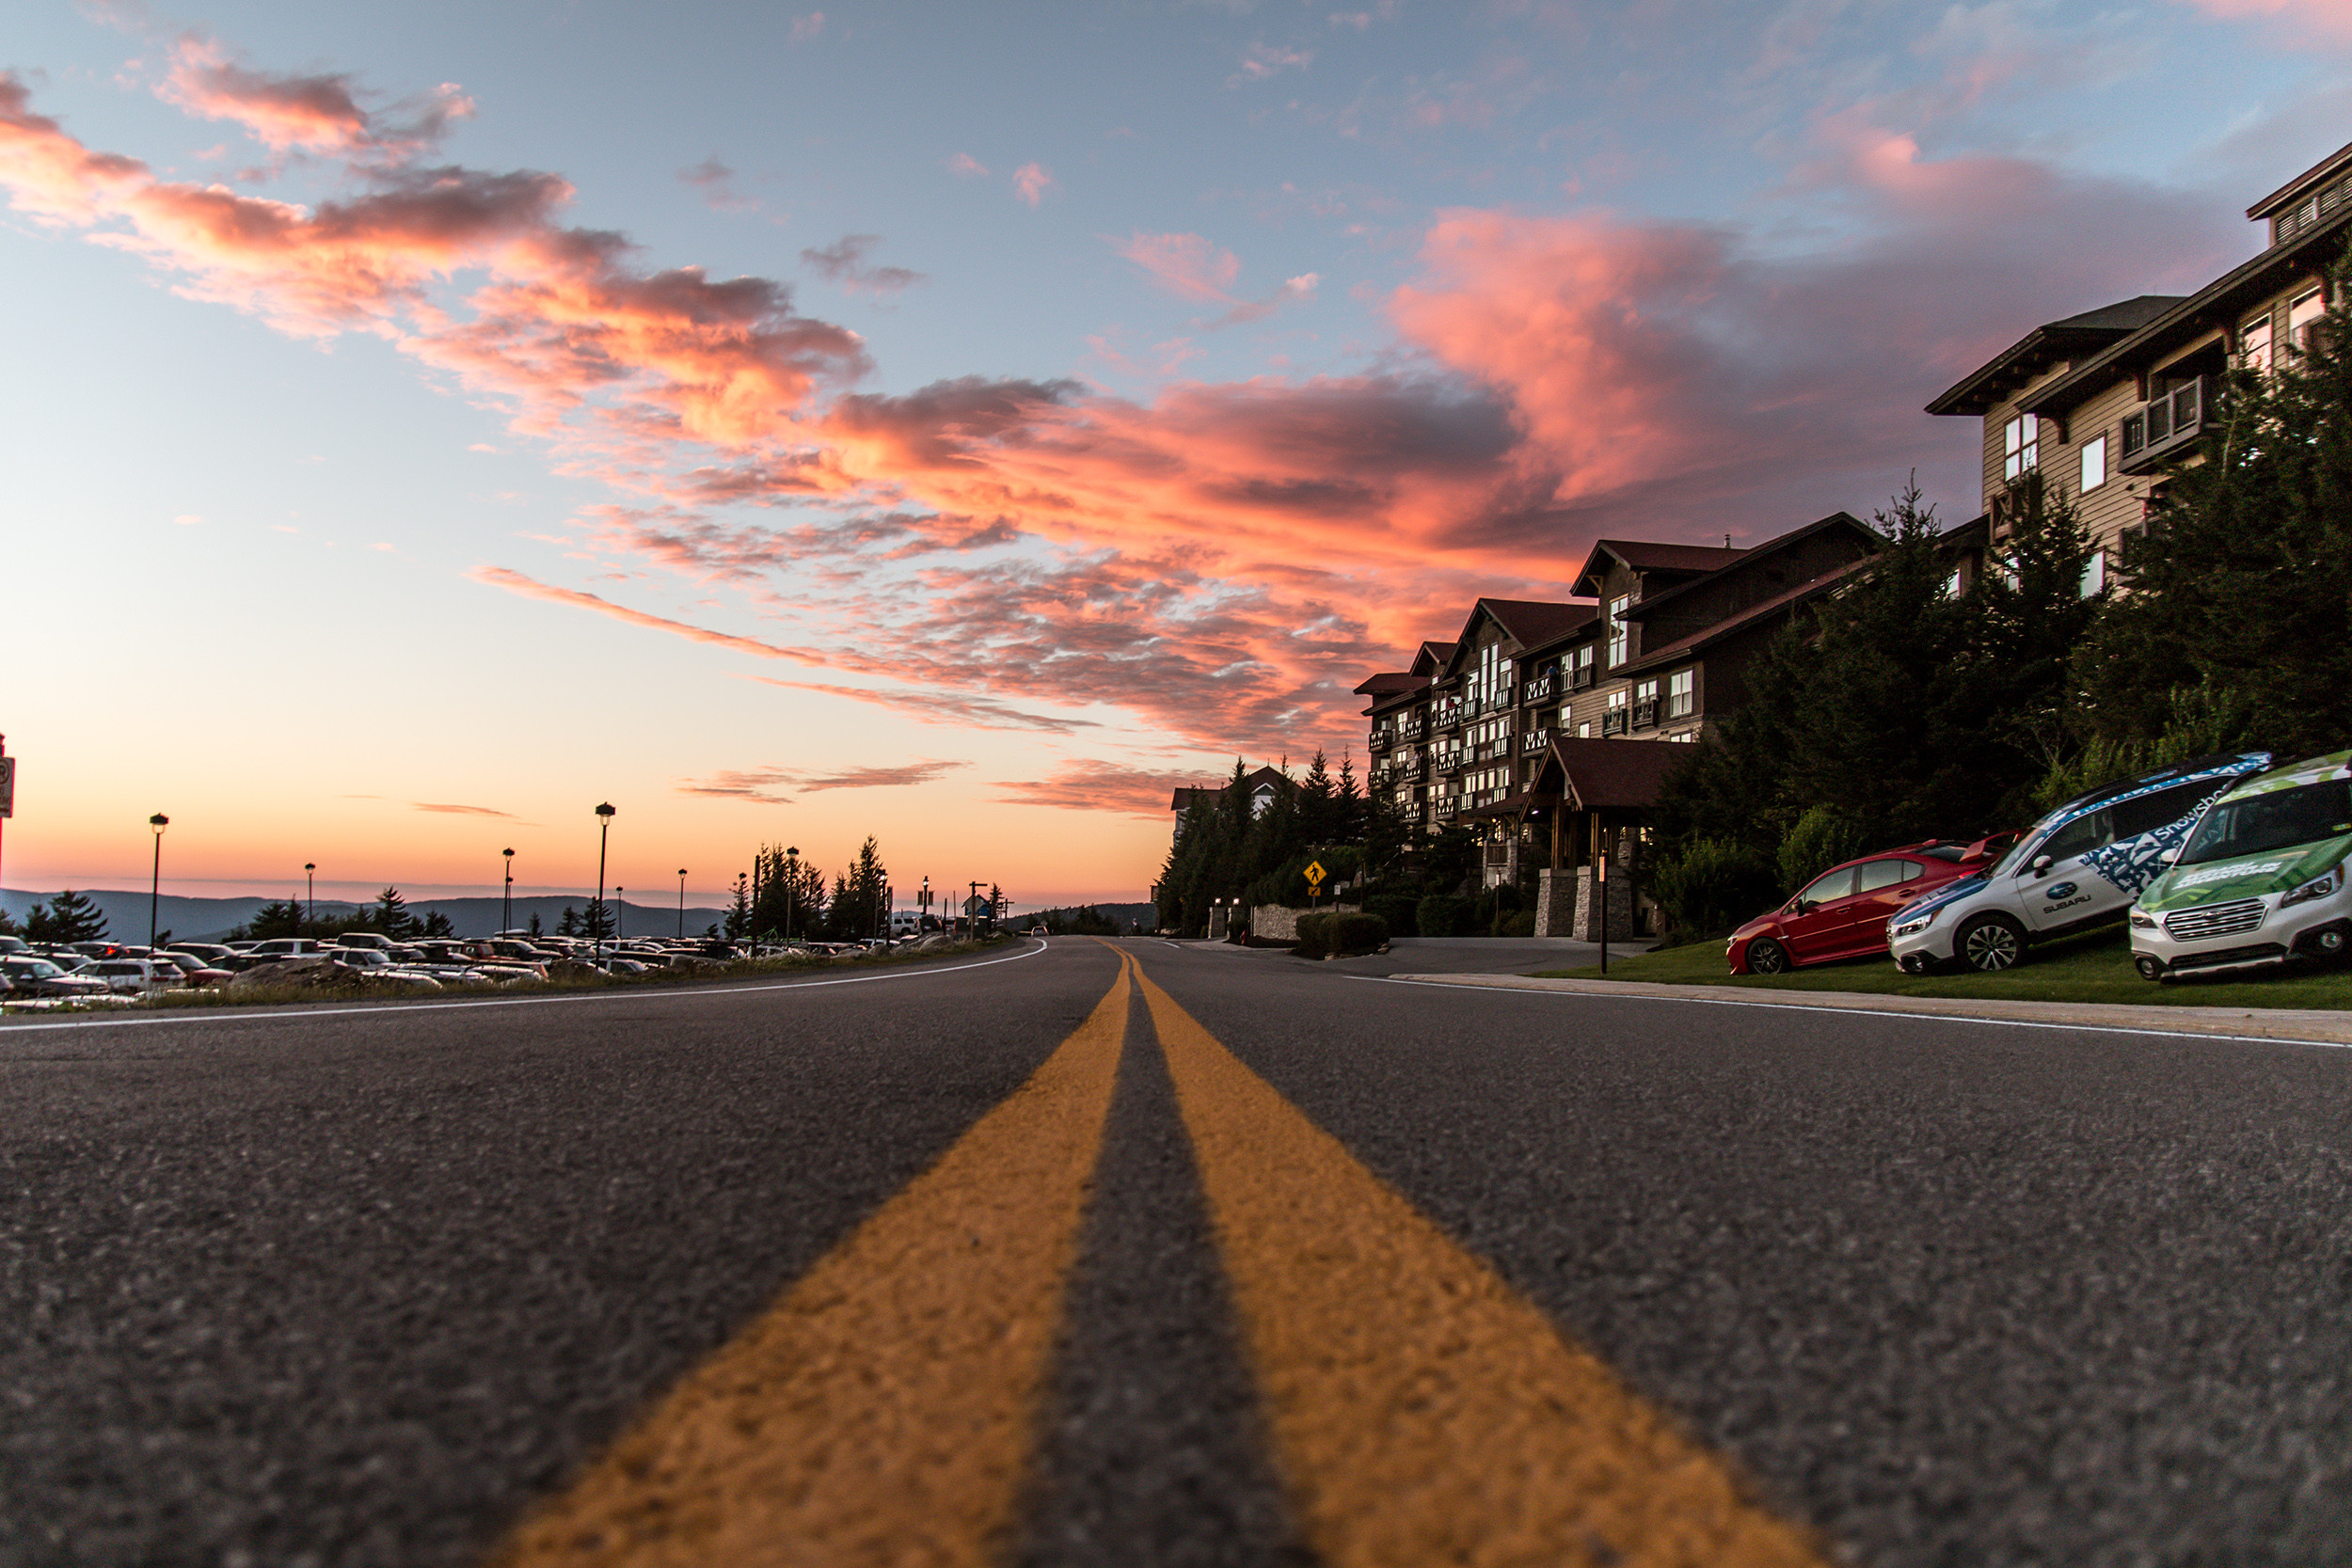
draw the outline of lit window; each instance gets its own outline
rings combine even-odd
[[[2273,366],[2273,324],[2270,316],[2265,315],[2244,325],[2240,338],[2242,361],[2247,368],[2259,373],[2267,373]]]
[[[1686,717],[1694,711],[1694,671],[1683,670],[1669,675],[1666,684],[1667,700],[1666,714],[1670,719]]]
[[[2294,300],[2289,307],[2288,323],[2288,341],[2291,347],[2298,353],[2308,353],[2311,348],[2311,333],[2325,313],[2325,306],[2319,291],[2313,290]]]
[[[2104,434],[2088,442],[2080,449],[2080,492],[2087,493],[2104,483],[2106,479],[2106,437]]]
[[[1613,668],[1624,663],[1629,657],[1630,630],[1629,624],[1619,618],[1632,602],[1632,595],[1623,595],[1608,601],[1608,663]]]
[[[2008,421],[2004,427],[2004,479],[2014,482],[2026,472],[2038,467],[2038,416],[2023,414]]]
[[[2094,550],[2086,561],[2081,577],[2081,595],[2088,598],[2103,591],[2106,584],[2106,556],[2105,550]]]
[[[1959,567],[1955,567],[1947,578],[1946,584],[1946,593],[1947,597],[1957,599],[1963,592],[1963,573]]]
[[[1591,738],[1592,726],[1590,721],[1580,721],[1576,727],[1576,737],[1582,739],[1587,739]]]

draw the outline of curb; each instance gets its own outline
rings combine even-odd
[[[1883,1013],[2112,1031],[2266,1039],[2352,1046],[2352,1013],[2320,1009],[2258,1009],[1953,999],[1824,991],[1776,991],[1762,995],[1740,990],[1660,984],[1454,974],[1395,974],[1385,977],[1393,982],[1677,1001],[1713,1005]]]

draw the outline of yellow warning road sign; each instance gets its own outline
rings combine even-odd
[[[1304,875],[1311,887],[1319,887],[1320,883],[1327,875],[1318,861],[1311,863],[1305,870]]]

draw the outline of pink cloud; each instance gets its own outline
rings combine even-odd
[[[788,803],[794,797],[786,790],[805,794],[848,788],[901,787],[926,784],[954,770],[972,766],[968,761],[946,760],[890,766],[866,766],[828,775],[774,767],[742,770],[723,770],[707,778],[684,782],[677,786],[679,793],[713,797],[745,799],[767,803]]]
[[[2187,0],[2191,8],[2217,18],[2233,21],[2252,19],[2287,24],[2298,29],[2310,29],[2342,40],[2352,39],[2352,5],[2344,0]]]
[[[1037,162],[1023,164],[1016,171],[1013,180],[1017,197],[1034,208],[1040,205],[1045,194],[1056,182],[1053,175]]]
[[[961,176],[986,178],[990,173],[990,169],[967,153],[956,152],[946,161],[946,166],[950,171]]]
[[[1056,768],[1044,781],[1000,781],[994,787],[1006,792],[995,799],[1006,803],[1045,806],[1063,810],[1113,811],[1155,821],[1170,821],[1169,806],[1174,789],[1191,781],[1187,775],[1167,773],[1111,761],[1089,759],[1071,762]]]
[[[898,265],[872,265],[867,259],[882,241],[879,235],[850,233],[831,246],[803,249],[800,256],[803,263],[849,292],[880,294],[893,293],[928,280],[925,275]]]
[[[1220,248],[1200,235],[1190,233],[1147,234],[1137,230],[1123,241],[1111,242],[1120,255],[1141,270],[1154,284],[1183,298],[1200,302],[1232,303],[1228,291],[1238,277],[1240,264],[1232,251]]]
[[[789,41],[795,43],[810,41],[821,35],[827,24],[826,14],[820,10],[793,18],[789,31]]]
[[[360,105],[351,77],[345,74],[281,75],[254,71],[235,60],[217,40],[187,36],[174,42],[160,95],[202,119],[233,120],[274,151],[310,151],[349,159],[405,160],[437,145],[452,121],[472,116],[476,107],[454,85],[445,84],[409,105],[409,118],[400,122],[383,122]]]

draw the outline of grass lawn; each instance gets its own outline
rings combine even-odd
[[[1619,957],[1613,952],[1608,980],[1787,990],[1837,991],[1958,998],[2140,1005],[2352,1009],[2352,971],[2302,969],[2242,972],[2238,974],[2153,985],[2132,970],[2125,932],[2116,927],[2035,946],[2017,969],[1995,974],[1957,972],[1907,975],[1885,957],[1819,965],[1774,976],[1729,975],[1720,940]],[[1543,977],[1604,978],[1597,967],[1537,972]]]

